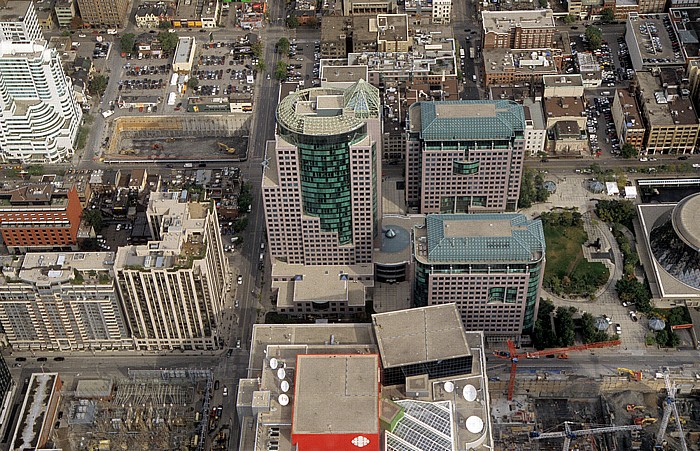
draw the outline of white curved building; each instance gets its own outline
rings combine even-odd
[[[22,42],[0,41],[0,160],[4,162],[19,163],[54,163],[73,156],[74,146],[83,113],[77,104],[70,80],[64,73],[56,49],[49,49],[45,40],[35,40],[31,42]]]

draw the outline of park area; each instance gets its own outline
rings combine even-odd
[[[582,247],[588,240],[587,234],[583,227],[583,221],[580,213],[574,211],[547,212],[541,215],[546,243],[546,263],[544,281],[544,288],[553,294],[580,297],[584,297],[592,295],[598,287],[602,286],[607,280],[609,276],[609,272],[606,266],[598,262],[589,262],[584,256]]]

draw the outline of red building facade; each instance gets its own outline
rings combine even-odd
[[[8,248],[24,250],[34,248],[51,248],[70,247],[76,245],[82,210],[80,200],[76,189],[58,190],[49,184],[30,184],[11,191],[0,192],[0,234],[4,243]]]

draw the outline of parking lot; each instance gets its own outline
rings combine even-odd
[[[613,93],[605,91],[604,96],[589,98],[586,110],[587,116],[587,129],[592,153],[597,156],[606,155],[619,156],[621,149],[611,111],[611,105],[612,97],[607,97]]]
[[[254,56],[249,42],[245,39],[240,39],[236,41],[205,43],[198,45],[195,66],[191,75],[197,78],[198,84],[195,88],[188,91],[189,95],[203,97],[232,96],[241,98],[252,97],[255,80],[258,75],[256,68],[258,61]]]

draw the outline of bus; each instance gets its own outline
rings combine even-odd
[[[476,58],[475,57],[475,51],[474,47],[470,47],[469,52],[471,60],[472,59]]]

